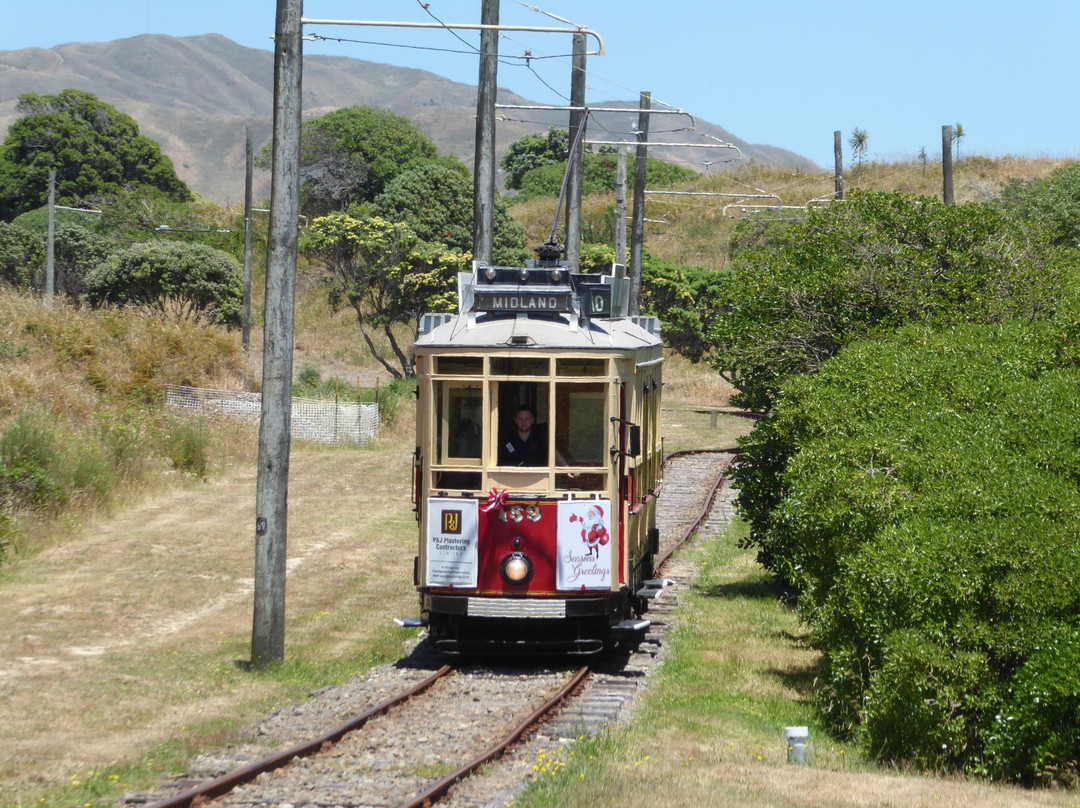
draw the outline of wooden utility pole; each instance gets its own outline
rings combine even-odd
[[[277,0],[275,36],[272,181],[266,270],[261,419],[257,468],[254,613],[252,639],[252,662],[257,668],[284,659],[284,636],[288,478],[291,431],[291,399],[294,310],[299,211],[299,156],[301,113],[302,45],[303,0]]]
[[[251,128],[249,123],[245,127],[246,168],[245,179],[244,214],[245,218],[244,237],[243,280],[242,343],[244,353],[248,352],[250,345],[251,281],[252,219],[253,195],[253,148]]]
[[[949,205],[953,204],[953,182],[952,159],[952,149],[953,129],[952,125],[944,125],[942,128],[942,152],[943,174],[943,199],[945,204]]]
[[[481,32],[481,48],[477,103],[476,148],[474,162],[474,227],[473,250],[474,259],[482,263],[491,263],[493,254],[493,234],[495,183],[495,109],[497,90],[498,30],[485,28]],[[481,23],[485,25],[497,26],[499,22],[499,0],[482,0]]]
[[[626,221],[626,192],[628,153],[628,148],[620,148],[617,155],[616,200],[616,216],[615,263],[625,268],[627,260]]]
[[[839,129],[834,132],[834,152],[835,200],[842,200],[844,192],[842,135]]]
[[[640,92],[639,108],[634,189],[629,272],[630,279],[629,316],[636,316],[640,315],[640,304],[644,226],[646,177],[648,148],[649,112],[651,105],[651,92]]]
[[[573,35],[573,46],[569,127],[568,133],[570,149],[567,182],[566,234],[565,257],[567,264],[574,269],[578,269],[580,261],[582,205],[584,165],[584,128],[586,124],[586,115],[584,110],[586,86],[586,36],[582,32]]]
[[[44,296],[47,304],[51,306],[55,293],[55,203],[56,173],[55,169],[50,169],[48,175],[47,229],[47,248],[45,285]]]

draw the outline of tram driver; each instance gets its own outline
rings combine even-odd
[[[512,425],[499,444],[499,464],[506,466],[547,466],[548,434],[546,424],[536,424],[536,413],[530,405],[522,404],[517,407]]]

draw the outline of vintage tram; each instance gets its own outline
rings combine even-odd
[[[615,274],[579,274],[550,261],[524,267],[477,266],[460,276],[458,314],[424,314],[415,348],[418,397],[413,489],[420,539],[413,571],[422,615],[410,623],[427,626],[433,646],[448,653],[523,652],[593,654],[645,629],[649,622],[641,617],[653,588],[653,558],[657,552],[656,501],[661,485],[662,461],[660,431],[663,356],[658,319],[625,316],[628,282]]]

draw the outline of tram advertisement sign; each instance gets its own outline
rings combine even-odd
[[[560,501],[558,507],[556,587],[561,590],[610,589],[612,579],[611,510],[610,499],[594,500]]]
[[[426,581],[429,586],[475,588],[477,584],[478,564],[478,501],[462,498],[429,498],[428,503],[426,570]]]

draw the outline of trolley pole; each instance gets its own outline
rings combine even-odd
[[[587,118],[584,111],[586,88],[586,38],[583,33],[573,35],[573,46],[571,88],[571,106],[568,137],[570,146],[567,187],[566,234],[565,258],[568,265],[575,270],[579,269],[581,245],[581,229],[584,162],[584,134],[581,130],[585,127]]]
[[[626,222],[626,190],[628,155],[629,147],[624,148],[620,147],[617,156],[616,193],[616,219],[615,260],[617,264],[625,268],[627,257]]]
[[[629,311],[630,316],[638,316],[640,312],[640,304],[643,250],[646,177],[648,146],[649,112],[651,105],[651,92],[641,92],[640,97],[639,108],[634,189],[629,272],[630,278]]]
[[[496,28],[482,28],[480,63],[477,103],[476,146],[474,162],[474,228],[473,251],[474,259],[483,263],[491,263],[493,256],[493,232],[495,185],[495,108],[497,92],[498,32]],[[499,0],[482,0],[481,23],[486,26],[499,26]]]
[[[254,613],[252,639],[252,664],[259,668],[284,658],[284,634],[288,479],[291,430],[291,396],[294,310],[299,211],[299,150],[301,115],[302,41],[302,0],[277,0],[275,39],[272,183],[267,256],[261,416],[257,467]]]

